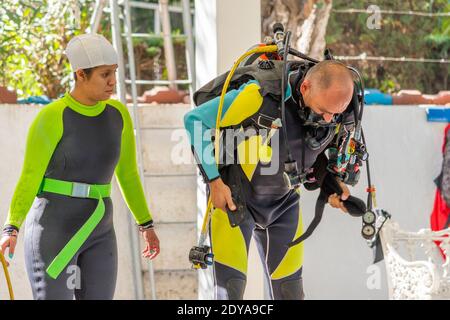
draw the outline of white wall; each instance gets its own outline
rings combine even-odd
[[[261,24],[260,19],[261,13],[260,4],[260,0],[195,0],[195,37],[196,45],[195,49],[196,67],[196,87],[199,88],[218,75],[230,69],[239,56],[245,52],[252,46],[260,42],[261,32]]]

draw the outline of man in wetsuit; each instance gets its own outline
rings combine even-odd
[[[305,173],[333,140],[337,131],[333,123],[340,122],[343,126],[348,119],[343,115],[354,95],[354,84],[352,75],[345,65],[331,60],[321,62],[305,71],[300,68],[289,73],[285,96],[287,138],[280,129],[273,135],[270,150],[261,154],[264,139],[258,132],[238,143],[236,154],[239,169],[231,174],[242,176],[241,192],[245,201],[245,219],[235,228],[231,227],[226,213],[227,207],[232,211],[236,209],[230,188],[222,178],[226,174],[229,181],[229,173],[227,164],[219,171],[213,155],[210,130],[215,127],[219,97],[206,101],[185,115],[185,122],[194,154],[204,179],[209,185],[210,194],[214,208],[210,227],[211,246],[214,257],[215,294],[217,299],[242,299],[246,283],[248,249],[252,235],[256,242],[270,287],[271,299],[300,299],[304,297],[302,280],[303,244],[288,247],[289,243],[303,234],[298,189],[289,188],[283,178],[284,170],[283,164],[287,159],[286,141],[290,146],[293,158],[301,165],[300,169]],[[277,114],[281,97],[277,100],[276,84],[258,80],[258,74],[266,72],[275,64],[261,62],[261,69],[240,85],[226,93],[220,127],[246,129],[246,124],[260,122],[261,118],[269,118],[260,113],[262,109]],[[332,194],[327,200],[332,206],[346,211],[343,202],[350,194],[346,185],[338,180],[342,195]],[[325,124],[311,131],[302,115],[305,109]],[[247,161],[244,150],[253,150],[257,160],[251,163]],[[275,162],[279,164],[276,171],[268,174],[268,167]],[[224,149],[230,149],[225,144]]]

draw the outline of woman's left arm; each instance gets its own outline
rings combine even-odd
[[[146,243],[146,247],[142,253],[144,257],[154,258],[159,252],[159,241],[153,227],[153,219],[148,207],[138,170],[136,155],[136,146],[134,132],[131,118],[127,108],[117,101],[113,101],[113,105],[120,111],[123,120],[122,141],[121,146],[120,157],[117,165],[115,171],[116,178],[122,194],[127,205],[133,215],[136,222],[137,223]]]

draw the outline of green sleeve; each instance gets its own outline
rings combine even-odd
[[[137,224],[141,225],[153,219],[148,208],[138,170],[136,158],[136,148],[134,130],[129,112],[125,106],[116,100],[108,100],[107,104],[111,105],[117,109],[121,113],[123,121],[123,126],[121,147],[120,158],[115,170],[115,174],[121,191],[127,205],[134,217]]]
[[[21,175],[14,192],[10,206],[7,219],[5,224],[9,224],[18,228],[22,225],[31,206],[38,192],[49,162],[58,143],[62,137],[63,131],[62,115],[64,108],[64,104],[59,100],[50,104],[42,109],[34,120],[29,130],[26,143],[25,155]]]

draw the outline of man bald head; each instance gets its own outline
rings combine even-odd
[[[326,122],[330,122],[335,114],[342,113],[346,108],[352,99],[354,82],[352,72],[343,64],[337,61],[331,60],[326,60],[316,64],[316,65],[309,69],[303,81],[300,86],[300,91],[306,106],[316,113],[322,116]]]

